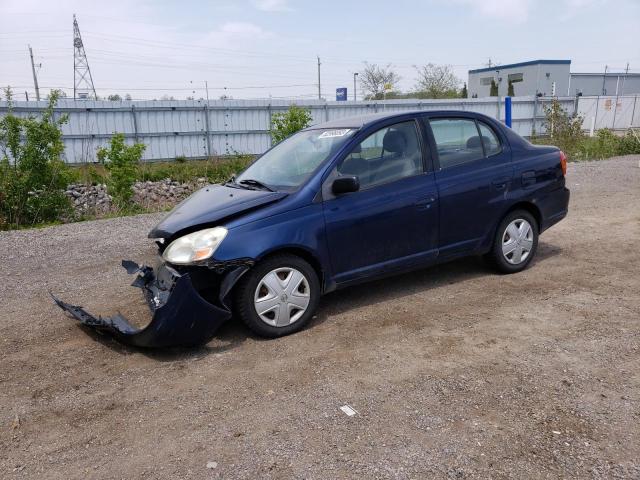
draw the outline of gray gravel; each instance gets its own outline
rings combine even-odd
[[[231,321],[206,348],[155,353],[135,350],[89,334],[51,304],[49,290],[96,313],[124,312],[140,323],[149,318],[143,301],[118,263],[122,257],[151,262],[156,250],[145,234],[164,214],[144,215],[0,233],[0,301],[0,477],[5,478],[517,478],[640,478],[640,254],[640,155],[569,165],[568,184],[572,191],[571,216],[542,236],[537,259],[527,271],[513,276],[497,276],[474,258],[333,293],[324,298],[317,319],[304,332],[270,342],[252,337],[240,324]],[[339,409],[348,404],[359,413],[350,418]]]

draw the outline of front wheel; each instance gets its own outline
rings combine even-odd
[[[534,217],[528,212],[524,210],[516,210],[506,215],[497,228],[492,248],[487,257],[497,270],[503,273],[516,273],[525,269],[532,260],[536,252],[538,243],[538,226]]]
[[[309,322],[317,308],[320,295],[320,283],[314,270],[306,261],[294,255],[281,254],[270,257],[259,263],[242,277],[236,292],[236,313],[253,332],[261,336],[272,338],[290,334],[300,330]]]

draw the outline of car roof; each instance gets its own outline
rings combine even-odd
[[[326,122],[313,125],[307,128],[306,130],[333,128],[354,128],[358,129],[378,122],[382,120],[415,115],[419,114],[442,115],[452,114],[457,116],[480,117],[484,116],[475,112],[456,110],[432,110],[428,111],[422,110],[416,111],[408,111],[388,113],[374,113],[336,119]]]

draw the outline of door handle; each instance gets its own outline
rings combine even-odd
[[[492,181],[492,186],[497,190],[504,190],[506,189],[508,184],[511,179],[509,177],[506,177],[502,178],[496,179]]]
[[[422,198],[416,201],[414,204],[418,209],[426,209],[430,208],[432,204],[436,201],[436,197],[434,196],[429,196],[431,197]]]

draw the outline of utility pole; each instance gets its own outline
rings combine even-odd
[[[501,111],[500,90],[500,82],[501,84],[500,70],[496,68],[496,73],[497,93],[497,119],[500,120],[501,116]]]
[[[356,72],[353,74],[354,90],[353,96],[354,102],[357,101],[356,86],[356,79],[359,74],[360,73]]]
[[[602,89],[602,95],[606,95],[606,90],[605,86],[607,70],[608,70],[608,65],[605,65],[603,78]]]
[[[625,85],[629,70],[629,62],[627,62],[625,70],[625,77],[624,75],[621,91],[621,96],[625,95],[624,94],[624,89]]]
[[[32,49],[29,44],[28,49],[29,47],[29,50],[31,63],[33,78],[37,101],[40,101],[40,96],[39,89],[35,67]]]
[[[209,103],[209,96],[208,85],[208,81],[205,80],[205,88],[206,92],[207,106]]]
[[[320,67],[321,69],[321,63],[320,58],[321,57],[317,56],[317,62],[318,82],[318,99],[321,99],[321,72]]]

